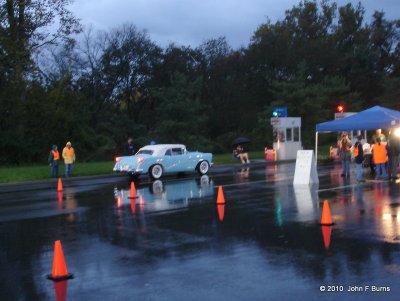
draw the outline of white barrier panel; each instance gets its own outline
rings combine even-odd
[[[319,182],[316,166],[315,158],[312,150],[298,150],[297,153],[295,172],[294,178],[293,185],[301,185],[318,184]]]

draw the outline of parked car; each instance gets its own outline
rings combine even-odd
[[[147,174],[153,179],[159,179],[164,175],[174,173],[197,172],[202,175],[206,174],[212,164],[212,153],[192,152],[187,151],[185,145],[181,144],[157,144],[144,146],[133,156],[116,157],[116,163],[113,169],[116,172],[125,172],[132,177],[136,177],[143,174]]]

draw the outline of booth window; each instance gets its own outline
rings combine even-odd
[[[294,142],[298,142],[300,138],[300,134],[299,127],[295,127],[294,129],[293,127],[293,140]]]
[[[292,128],[287,128],[286,131],[286,141],[292,141]]]
[[[279,139],[279,142],[285,142],[285,131],[281,130],[283,129],[274,128],[273,131],[273,140],[276,144],[277,143]]]

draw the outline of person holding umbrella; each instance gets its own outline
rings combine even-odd
[[[243,144],[248,143],[250,143],[250,140],[248,138],[242,137],[238,137],[233,141],[232,145],[235,146],[233,153],[236,158],[240,159],[243,164],[248,163],[250,163],[249,157],[248,153],[244,151]]]
[[[243,146],[239,144],[240,145],[237,145],[234,151],[234,153],[235,157],[239,158],[243,164],[248,163],[250,163],[250,161],[248,157],[248,153],[244,151]]]

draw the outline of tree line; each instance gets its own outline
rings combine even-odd
[[[368,19],[361,4],[339,6],[333,1],[303,1],[285,12],[285,18],[274,23],[268,20],[256,28],[247,46],[233,50],[224,36],[209,40],[197,47],[181,46],[172,43],[163,49],[152,41],[146,32],[131,24],[124,24],[108,31],[96,31],[92,28],[83,29],[77,20],[67,8],[70,0],[1,0],[0,12],[0,165],[45,162],[51,144],[58,144],[60,148],[68,141],[72,142],[79,160],[110,160],[121,151],[121,145],[131,136],[139,146],[154,140],[158,143],[185,143],[189,149],[218,153],[230,150],[233,138],[243,135],[251,138],[253,150],[272,146],[272,130],[270,123],[273,107],[286,105],[289,116],[302,117],[302,131],[303,143],[306,148],[313,147],[315,124],[332,119],[337,103],[344,104],[347,111],[360,111],[376,104],[400,110],[400,20],[387,20],[383,12],[376,12]]]

